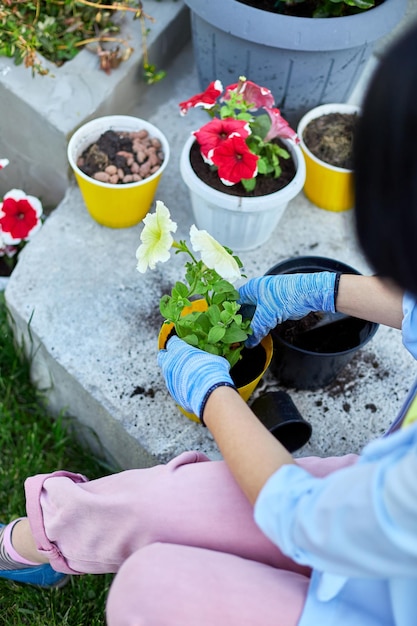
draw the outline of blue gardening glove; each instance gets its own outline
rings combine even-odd
[[[335,291],[337,287],[339,274],[331,272],[319,272],[315,273],[305,273],[267,276],[251,279],[239,289],[239,303],[257,305],[251,324],[253,333],[246,341],[246,347],[254,347],[274,328],[279,324],[289,319],[295,320],[300,319],[312,311],[318,311],[335,312]]]
[[[214,389],[220,386],[229,386],[235,388],[234,384],[229,372],[231,364],[223,357],[213,355],[191,346],[176,336],[174,336],[167,343],[166,349],[160,350],[158,356],[158,364],[162,370],[168,390],[176,402],[183,408],[199,417],[203,424],[202,416],[206,402]]]

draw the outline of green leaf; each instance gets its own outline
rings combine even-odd
[[[226,357],[232,369],[237,362],[241,359],[241,350],[239,349],[234,349],[236,350],[231,350],[227,355]]]
[[[213,286],[213,289],[218,293],[229,293],[234,296],[236,294],[238,299],[239,295],[237,291],[230,282],[227,281],[223,279],[216,281]]]
[[[229,344],[242,342],[246,340],[248,335],[245,331],[240,328],[237,324],[233,323],[228,329],[227,327],[223,340],[224,342]]]
[[[215,326],[210,329],[208,336],[208,340],[210,344],[215,344],[223,339],[224,335],[225,337],[226,330],[224,327],[220,326]]]
[[[188,344],[194,347],[199,347],[199,342],[197,336],[194,334],[189,334],[182,337],[181,338]]]
[[[189,290],[185,284],[181,282],[176,282],[174,287],[172,290],[172,296],[176,298],[187,298],[189,295]]]
[[[233,319],[233,313],[229,312],[231,311],[223,310],[220,314],[221,322],[225,325],[226,325],[230,324]]]
[[[198,318],[194,325],[197,330],[197,328],[199,329],[203,332],[205,336],[207,336],[213,324],[210,319],[208,313],[208,311],[201,313]]]
[[[223,307],[224,305],[224,310],[228,311],[231,315],[232,315],[236,314],[239,310],[241,305],[236,302],[238,301],[225,301]]]
[[[202,312],[198,311],[191,311],[191,312],[181,316],[180,320],[179,318],[179,323],[184,327],[191,327],[195,326],[201,315],[203,315]]]
[[[216,305],[211,305],[206,312],[209,320],[212,325],[214,326],[219,323],[220,319],[220,310],[218,306]]]
[[[253,179],[242,179],[241,182],[244,187],[246,191],[253,191],[254,187],[255,189],[256,182],[256,178],[251,178]]]
[[[178,318],[182,309],[178,309],[175,303],[170,296],[166,294],[160,300],[159,307],[161,315],[166,319],[173,321]]]
[[[266,174],[270,173],[271,169],[269,161],[265,158],[260,158],[258,161],[258,172],[263,175],[268,175]],[[254,180],[256,179],[251,179]]]
[[[255,121],[251,124],[252,132],[255,135],[259,136],[263,140],[266,136],[270,129],[271,125],[271,121],[269,115],[265,114],[260,114],[255,117]]]

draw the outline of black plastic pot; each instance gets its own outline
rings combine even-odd
[[[338,313],[323,313],[313,326],[303,333],[302,329],[306,326],[306,318],[277,326],[271,333],[273,339],[274,349],[270,370],[283,386],[299,389],[313,390],[330,384],[353,357],[355,353],[367,343],[375,334],[379,326],[378,324]],[[352,274],[361,274],[357,270],[337,260],[325,257],[308,256],[292,258],[278,264],[268,270],[265,275],[272,275],[326,271],[333,271]],[[289,340],[288,324],[291,324],[292,339]]]
[[[276,391],[274,392],[267,392],[260,396],[252,403],[251,408],[258,418],[264,425],[284,446],[291,453],[297,451],[308,442],[312,433],[312,425],[304,419],[300,413],[289,395],[284,391]]]

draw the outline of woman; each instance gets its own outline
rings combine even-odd
[[[225,461],[211,462],[199,452],[186,452],[164,466],[128,471],[89,482],[83,476],[62,472],[29,478],[25,483],[28,517],[9,524],[4,530],[1,543],[0,576],[46,586],[62,582],[65,574],[117,572],[108,600],[107,619],[109,626],[144,624],[155,626],[219,625],[342,626],[409,626],[415,623],[414,597],[417,592],[417,429],[413,388],[392,428],[397,431],[368,445],[360,456],[350,455],[339,458],[295,460],[264,427],[236,392],[225,360],[192,348],[174,336],[158,357],[170,393],[179,404],[199,415],[216,440]],[[406,347],[417,357],[416,299],[417,295],[417,155],[412,139],[417,136],[417,71],[417,27],[392,47],[373,78],[364,106],[356,142],[357,228],[360,242],[379,277],[341,275],[330,273],[264,277],[248,281],[240,290],[241,302],[256,304],[251,346],[279,322],[298,318],[313,310],[336,310],[401,329]]]

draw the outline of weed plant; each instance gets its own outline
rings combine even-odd
[[[127,41],[120,37],[120,28],[121,16],[130,12],[135,19],[139,19],[141,28],[142,50],[144,59],[143,70],[145,80],[150,83],[160,80],[166,74],[149,63],[147,48],[148,21],[154,20],[144,12],[140,0],[15,0],[4,0],[0,5],[0,56],[12,57],[17,65],[22,63],[32,69],[32,75],[48,73],[39,55],[59,66],[74,57],[83,46],[93,46],[98,57],[100,67],[108,73],[129,57],[133,49]],[[111,44],[113,48],[105,48]]]
[[[30,475],[62,469],[83,473],[90,478],[97,478],[114,471],[91,455],[89,451],[82,448],[68,427],[67,418],[54,419],[47,415],[42,405],[42,397],[30,383],[28,363],[15,347],[9,323],[3,294],[0,294],[0,499],[0,521],[6,523],[17,517],[25,515],[24,480]],[[15,583],[0,579],[0,626],[103,626],[105,622],[105,601],[113,575],[71,576],[69,584],[59,590],[44,590]]]

